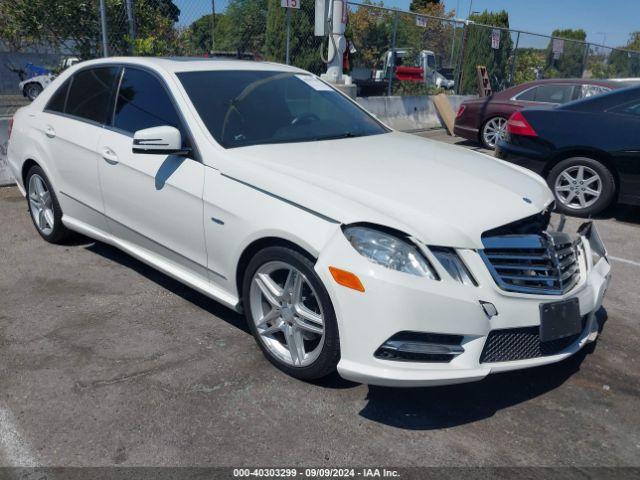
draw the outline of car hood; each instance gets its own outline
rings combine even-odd
[[[527,170],[470,150],[399,132],[378,135],[327,141],[251,146],[226,151],[230,154],[222,170],[223,174],[322,216],[343,223],[368,222],[398,229],[427,244],[482,249],[481,234],[485,231],[540,212],[550,204],[553,196],[542,178]]]

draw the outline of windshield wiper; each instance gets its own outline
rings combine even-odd
[[[318,137],[317,137],[313,139],[317,141],[324,140],[340,139],[347,138],[353,138],[363,136],[363,134],[357,134],[349,131],[344,133],[326,136]]]

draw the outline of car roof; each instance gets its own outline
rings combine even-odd
[[[510,98],[525,90],[536,86],[548,84],[571,84],[604,86],[612,89],[625,88],[624,82],[598,79],[572,78],[549,78],[547,79],[541,79],[523,83],[495,93],[493,96],[497,99],[501,99]]]
[[[230,59],[227,57],[105,57],[105,58],[90,60],[78,63],[73,67],[82,68],[95,65],[119,63],[132,65],[139,65],[174,73],[196,71],[229,70],[279,71],[297,73],[309,73],[298,68],[277,63],[248,60],[234,59]]]

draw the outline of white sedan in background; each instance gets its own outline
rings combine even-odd
[[[356,104],[308,72],[278,64],[204,59],[115,58],[84,62],[66,70],[35,101],[15,114],[8,152],[10,166],[27,200],[35,228],[46,241],[59,242],[72,230],[117,247],[237,311],[244,311],[250,328],[266,357],[281,370],[301,379],[319,378],[336,370],[346,379],[374,384],[405,386],[434,385],[478,380],[493,372],[524,368],[562,360],[597,338],[597,316],[611,271],[595,227],[586,223],[577,235],[551,231],[549,221],[553,196],[541,177],[489,157],[388,129]]]

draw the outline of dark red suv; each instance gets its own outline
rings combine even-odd
[[[467,139],[481,142],[486,148],[494,149],[498,141],[504,138],[506,123],[511,114],[526,107],[538,105],[557,105],[607,92],[611,90],[624,87],[628,85],[621,82],[602,80],[578,79],[546,79],[526,83],[498,92],[488,97],[471,100],[463,102],[457,113],[455,121],[454,134]]]

